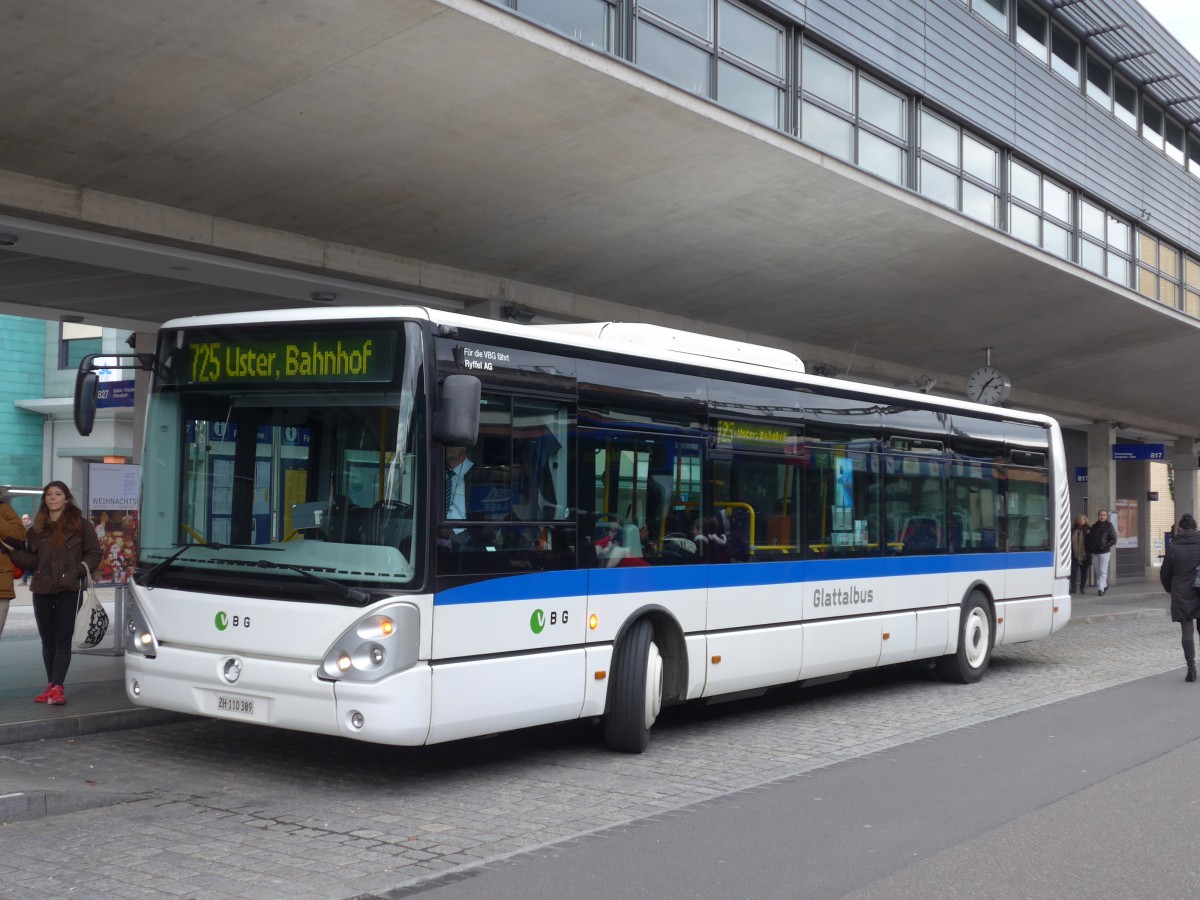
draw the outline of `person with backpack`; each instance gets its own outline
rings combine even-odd
[[[1181,623],[1181,642],[1187,668],[1185,681],[1194,683],[1197,679],[1193,620],[1200,618],[1200,589],[1197,585],[1198,574],[1197,570],[1200,565],[1200,535],[1195,518],[1190,514],[1184,514],[1176,527],[1159,573],[1162,586],[1171,594],[1171,615],[1173,621]]]

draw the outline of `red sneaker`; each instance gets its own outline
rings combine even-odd
[[[48,683],[46,690],[34,698],[34,701],[40,703],[46,703],[52,691],[53,685]]]
[[[62,685],[53,685],[45,702],[49,705],[65,705],[67,701],[64,694]]]

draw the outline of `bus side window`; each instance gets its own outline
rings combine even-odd
[[[627,567],[704,562],[701,543],[694,539],[693,524],[703,511],[702,448],[698,441],[660,435],[649,436],[614,431],[589,429],[581,434],[580,450],[581,525],[590,525],[582,534],[581,564],[590,567]]]

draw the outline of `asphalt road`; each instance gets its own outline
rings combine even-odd
[[[590,725],[578,723],[424,748],[395,748],[209,720],[0,747],[0,897],[350,898],[355,897],[681,897],[1200,897],[1187,849],[1200,818],[1191,802],[1191,763],[1200,733],[1200,686],[1183,683],[1177,628],[1165,616],[1070,627],[1046,640],[1000,649],[980,685],[945,685],[920,668],[894,668],[819,688],[776,691],[759,700],[667,709],[645,755],[609,754]]]
[[[909,898],[1121,897],[1176,898],[1200,896],[1200,882],[1190,858],[1200,814],[1196,758],[1200,745],[1200,688],[1168,673],[880,752],[577,841],[526,854],[419,893],[423,900],[571,898],[854,898],[858,900]]]

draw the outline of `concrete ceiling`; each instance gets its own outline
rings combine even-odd
[[[0,33],[6,100],[0,131],[0,231],[20,235],[20,244],[0,253],[0,310],[85,315],[133,328],[194,312],[298,305],[314,290],[334,290],[340,303],[404,302],[433,290],[443,301],[487,299],[487,290],[455,289],[455,277],[486,276],[483,283],[541,287],[580,300],[571,313],[652,317],[804,348],[805,357],[878,378],[927,373],[952,383],[983,362],[983,347],[1013,378],[1017,403],[1087,417],[1111,416],[1169,433],[1194,434],[1200,421],[1200,391],[1185,373],[1200,356],[1200,323],[811,150],[801,144],[476,0],[208,0],[63,0],[23,5]],[[329,262],[331,246],[400,261],[364,280]],[[442,268],[440,279],[413,276],[404,261]],[[257,240],[238,242],[230,225],[252,227]]]

